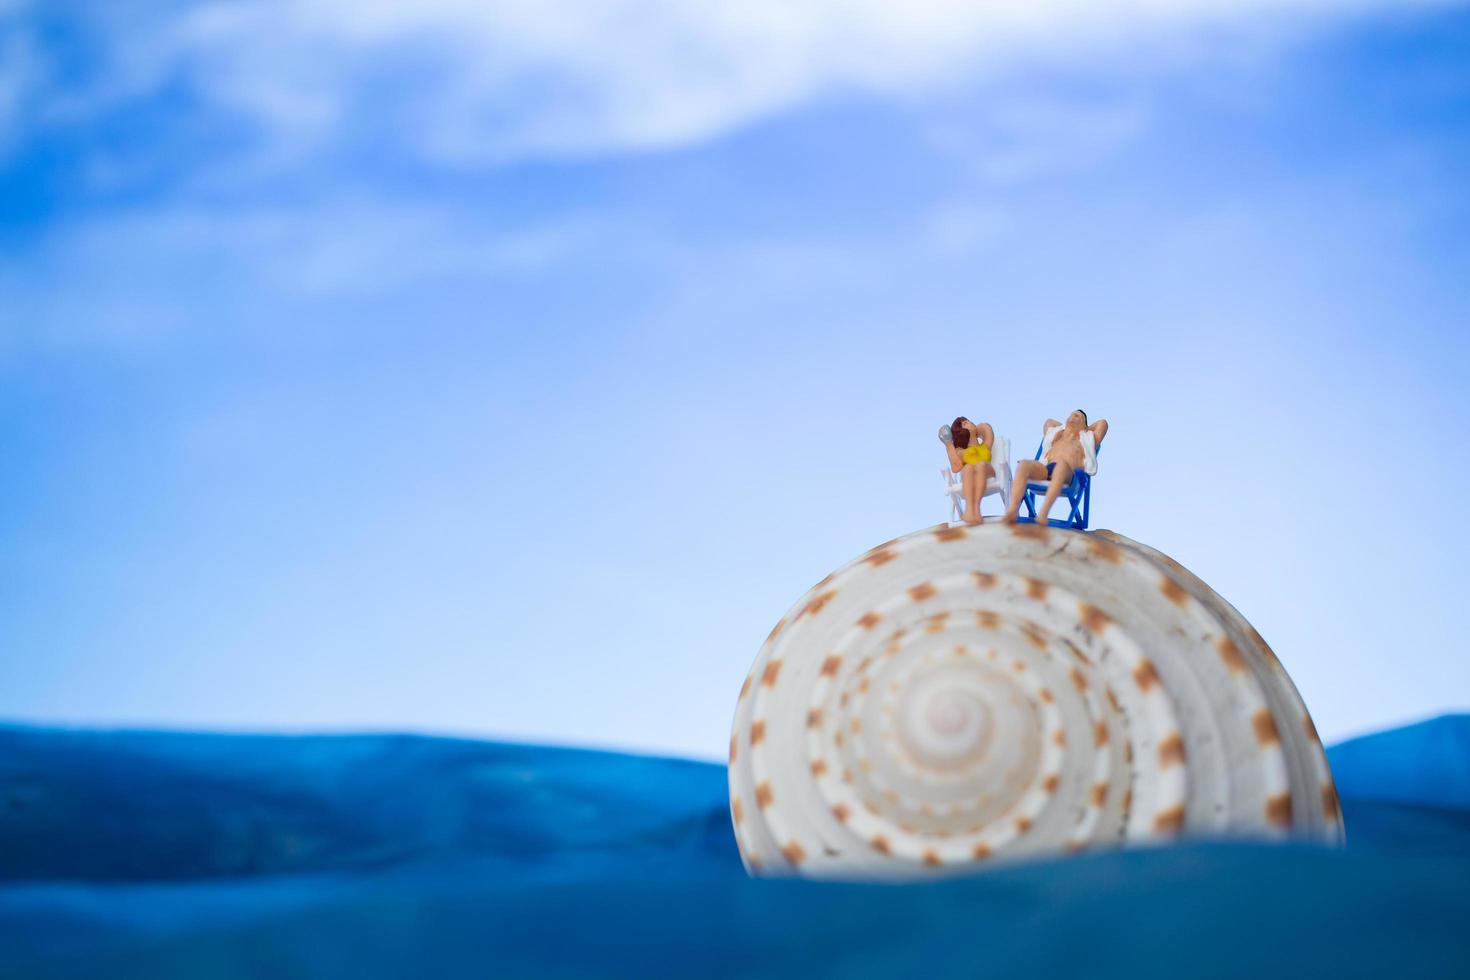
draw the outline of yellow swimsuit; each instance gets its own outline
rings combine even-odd
[[[962,460],[966,465],[971,465],[990,461],[991,455],[989,447],[982,443],[974,443],[962,451]]]

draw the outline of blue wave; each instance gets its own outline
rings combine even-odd
[[[1338,745],[1330,751],[1349,833],[1346,851],[1209,841],[1006,866],[973,877],[921,885],[850,885],[746,879],[729,828],[724,767],[715,764],[587,750],[403,736],[271,737],[0,728],[0,977],[511,976],[1014,976],[1157,977],[1470,975],[1470,716],[1452,716]]]

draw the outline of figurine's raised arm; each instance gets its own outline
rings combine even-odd
[[[993,447],[995,443],[995,438],[992,426],[988,423],[983,422],[977,424],[976,428],[982,443],[988,447]]]
[[[1052,428],[1062,426],[1062,423],[1052,418],[1048,418],[1043,425],[1043,435]]]
[[[959,452],[951,441],[944,444],[949,460],[951,468],[951,472],[957,473],[961,471],[965,465]]]
[[[1108,422],[1101,419],[1089,426],[1095,437],[1095,444],[1099,446],[1103,440],[1108,430]]]

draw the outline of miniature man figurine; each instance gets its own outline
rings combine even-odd
[[[945,442],[952,472],[961,473],[962,488],[966,504],[962,520],[968,525],[977,525],[983,521],[978,506],[988,482],[995,473],[990,460],[994,437],[993,428],[987,423],[973,423],[961,415],[949,427],[950,439]]]
[[[1048,481],[1048,489],[1036,516],[1036,524],[1046,524],[1051,507],[1061,491],[1071,480],[1076,469],[1080,468],[1090,476],[1097,471],[1096,452],[1108,429],[1107,420],[1101,420],[1089,426],[1085,412],[1078,408],[1068,416],[1064,424],[1048,418],[1044,424],[1043,452],[1040,460],[1018,461],[1009,507],[1004,519],[1008,523],[1016,521],[1028,481]]]

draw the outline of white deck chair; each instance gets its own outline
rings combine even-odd
[[[981,502],[986,497],[997,494],[1001,496],[1004,507],[1009,508],[1009,495],[1013,480],[1010,458],[1010,443],[1007,438],[997,436],[991,450],[991,463],[996,473],[988,482],[981,496]],[[964,508],[963,486],[958,475],[947,465],[940,468],[945,485],[945,492],[950,500],[950,520],[953,524],[962,520]]]

